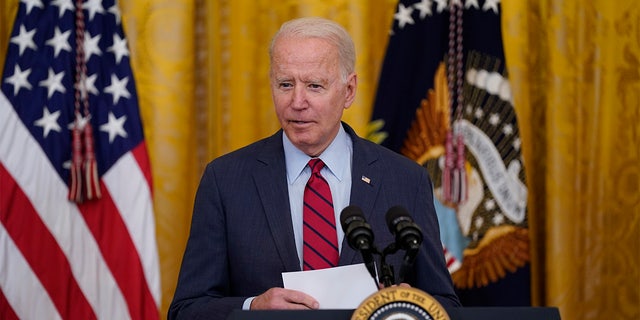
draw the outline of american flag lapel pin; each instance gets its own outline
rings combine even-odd
[[[371,179],[363,175],[361,178],[361,180],[368,184],[371,184]]]

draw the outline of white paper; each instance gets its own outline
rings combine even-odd
[[[282,276],[285,288],[301,291],[315,298],[319,303],[321,309],[356,309],[360,304],[363,301],[373,293],[377,292],[376,281],[371,277],[364,264],[351,265],[317,270],[282,273]]]

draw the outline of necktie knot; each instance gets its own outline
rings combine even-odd
[[[313,176],[314,175],[316,175],[320,174],[321,169],[325,166],[324,162],[320,159],[318,158],[314,158],[310,160],[309,160],[308,164],[312,171]]]

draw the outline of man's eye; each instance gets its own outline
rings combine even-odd
[[[288,88],[292,87],[292,84],[290,83],[280,83],[279,87],[282,88]]]
[[[309,84],[309,87],[312,89],[321,89],[322,87],[321,85],[317,84]]]

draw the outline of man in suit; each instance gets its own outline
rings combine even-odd
[[[200,182],[195,201],[190,235],[184,255],[176,291],[169,312],[169,319],[224,318],[234,309],[316,309],[320,307],[316,299],[302,292],[283,288],[281,273],[315,268],[314,263],[307,262],[306,207],[306,184],[313,172],[308,163],[310,159],[322,159],[320,174],[330,188],[331,223],[338,226],[333,235],[335,258],[327,267],[362,263],[362,256],[347,245],[339,223],[340,212],[349,204],[360,207],[374,232],[376,247],[383,248],[394,241],[394,237],[387,229],[385,214],[390,207],[400,205],[408,210],[422,230],[424,239],[408,278],[412,285],[432,295],[445,307],[460,306],[444,261],[432,195],[432,186],[426,170],[404,157],[359,137],[341,118],[344,110],[354,102],[357,85],[354,44],[346,31],[336,23],[321,18],[302,18],[285,23],[274,37],[270,49],[271,65],[270,76],[272,95],[277,115],[282,128],[272,136],[216,159],[208,164]],[[401,253],[386,258],[387,262],[399,271],[403,258]]]

